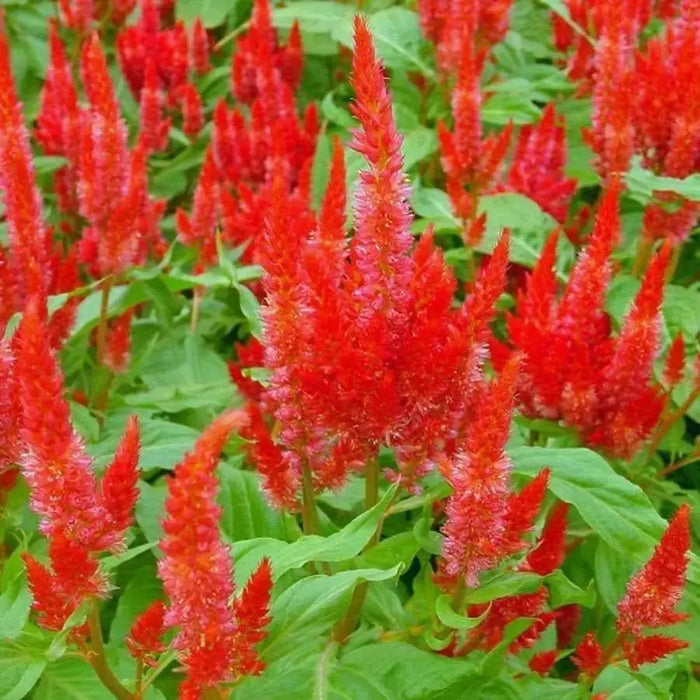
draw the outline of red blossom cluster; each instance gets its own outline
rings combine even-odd
[[[176,468],[168,484],[168,497],[165,504],[164,534],[160,544],[163,556],[157,568],[169,601],[163,620],[165,627],[175,627],[179,630],[172,644],[179,654],[186,671],[186,678],[181,687],[181,698],[199,698],[202,692],[247,675],[260,673],[265,668],[254,647],[265,637],[272,580],[269,561],[264,559],[238,598],[234,599],[234,584],[231,556],[221,537],[219,526],[221,508],[216,502],[218,484],[215,473],[220,453],[230,433],[240,422],[235,413],[227,413],[215,420],[202,434],[191,453],[186,455]],[[131,635],[133,654],[150,654],[156,650],[160,633],[158,612],[151,611],[148,618],[136,626]]]
[[[139,101],[141,108],[141,127],[142,137],[150,151],[161,151],[167,146],[171,117],[164,118],[166,108],[173,116],[178,110],[182,117],[182,129],[188,136],[196,136],[203,126],[204,118],[201,98],[191,79],[191,75],[205,75],[210,69],[210,43],[208,34],[199,16],[189,30],[181,20],[170,26],[162,27],[167,21],[167,13],[153,0],[141,0],[140,7],[141,14],[138,22],[121,30],[117,37],[117,51],[120,66],[134,98]]]
[[[658,174],[682,178],[696,171],[700,165],[700,78],[692,68],[700,59],[700,6],[696,0],[682,0],[675,9],[672,4],[633,0],[617,3],[598,2],[586,3],[570,0],[569,5],[573,19],[598,37],[593,49],[590,38],[576,33],[560,19],[555,20],[556,44],[562,50],[575,45],[570,72],[575,79],[586,78],[584,85],[592,85],[592,128],[584,134],[597,156],[597,169],[604,180],[626,171],[634,153],[641,155],[644,165]],[[678,244],[686,239],[697,220],[700,211],[697,204],[677,195],[661,192],[658,203],[650,204],[645,213],[643,237],[649,240],[666,239]],[[640,33],[653,14],[667,18],[664,32],[642,47],[638,46]]]
[[[523,356],[523,369],[519,385],[519,395],[525,415],[559,420],[576,427],[587,444],[603,447],[612,454],[629,458],[637,451],[659,421],[664,404],[661,388],[653,379],[653,364],[660,347],[660,310],[670,249],[665,246],[653,260],[618,334],[612,336],[610,321],[604,307],[605,297],[612,275],[610,256],[620,236],[619,205],[619,187],[613,184],[604,196],[596,216],[593,233],[571,272],[564,293],[558,299],[555,267],[557,232],[551,235],[537,264],[527,282],[526,289],[518,292],[516,310],[507,319],[509,344]]]
[[[511,494],[509,484],[512,465],[504,449],[509,436],[515,386],[518,370],[518,358],[512,358],[505,366],[497,379],[481,385],[473,404],[473,415],[462,439],[456,442],[454,457],[441,465],[441,470],[454,491],[446,507],[447,520],[443,528],[445,539],[443,550],[445,576],[462,579],[465,585],[472,587],[478,585],[478,575],[524,547],[523,536],[532,526],[539,509],[547,483],[548,473],[544,472],[519,494]]]
[[[163,243],[159,230],[159,222],[165,206],[164,202],[156,201],[147,193],[146,144],[142,139],[131,150],[127,144],[127,125],[123,121],[104,53],[96,33],[88,37],[83,45],[80,61],[80,72],[87,105],[80,105],[63,45],[53,25],[51,31],[51,62],[42,94],[42,101],[36,136],[47,154],[64,156],[68,162],[56,173],[56,189],[60,210],[71,217],[79,215],[88,223],[79,233],[80,259],[94,276],[119,275],[129,267],[144,261],[149,249],[162,250]]]
[[[480,574],[528,547],[524,537],[532,528],[542,503],[549,477],[549,470],[545,469],[518,493],[511,492],[509,485],[511,463],[505,452],[510,426],[518,364],[515,358],[510,360],[498,377],[482,386],[480,399],[474,402],[474,416],[454,457],[440,466],[453,491],[446,508],[447,519],[442,529],[444,535],[443,558],[436,580],[442,587],[477,586]],[[535,592],[500,598],[487,605],[471,605],[468,609],[469,617],[486,616],[459,644],[454,638],[448,654],[455,656],[463,655],[476,648],[491,649],[501,642],[505,627],[519,617],[534,617],[533,623],[510,644],[509,650],[514,653],[533,644],[550,624],[556,623],[560,647],[567,646],[578,620],[577,610],[569,606],[556,610],[547,610],[548,590],[542,585]],[[539,538],[518,568],[544,577],[557,569],[564,559],[567,504],[560,504],[553,509]],[[535,663],[548,671],[556,658],[556,653],[548,652]]]
[[[522,193],[532,199],[561,223],[566,219],[570,200],[576,190],[576,181],[565,177],[566,147],[565,125],[562,117],[556,114],[553,103],[546,107],[539,123],[523,127],[520,131],[509,172],[502,178],[500,173],[511,143],[513,126],[511,121],[499,132],[483,135],[481,110],[484,94],[481,84],[486,59],[493,44],[502,39],[507,27],[510,2],[483,3],[477,2],[423,3],[421,8],[424,33],[436,43],[439,63],[446,62],[457,76],[451,100],[454,125],[451,132],[443,122],[437,124],[442,164],[446,175],[446,187],[456,214],[466,222],[465,241],[472,246],[479,243],[485,229],[485,217],[478,215],[479,196],[494,191],[510,191]]]
[[[108,21],[114,25],[121,25],[126,19],[135,7],[137,0],[57,0],[60,20],[63,25],[83,35],[87,35],[95,23]]]
[[[463,432],[470,417],[471,400],[480,379],[486,339],[495,301],[503,290],[508,242],[505,236],[475,283],[473,293],[460,308],[451,307],[455,281],[428,232],[413,249],[407,182],[401,168],[401,138],[394,123],[390,98],[366,25],[361,19],[356,20],[352,79],[357,98],[352,108],[361,125],[353,134],[352,147],[365,157],[368,168],[360,172],[355,201],[354,234],[350,242],[345,235],[345,179],[342,147],[335,143],[328,187],[318,217],[314,217],[303,198],[288,195],[283,173],[276,178],[261,251],[266,297],[263,309],[265,366],[272,373],[261,402],[277,421],[273,439],[259,409],[249,409],[251,454],[263,477],[263,485],[275,503],[293,508],[303,469],[309,467],[317,488],[341,486],[351,466],[371,460],[382,443],[394,447],[401,470],[401,479],[410,487]]]
[[[27,305],[13,343],[15,385],[9,388],[17,398],[15,421],[19,426],[20,464],[22,473],[30,488],[32,509],[41,517],[40,530],[49,540],[50,571],[28,554],[25,555],[30,586],[34,597],[33,608],[39,612],[39,623],[47,629],[60,630],[73,612],[87,599],[104,595],[108,589],[107,578],[95,556],[106,551],[117,551],[123,547],[126,532],[133,521],[133,509],[138,493],[136,486],[138,475],[139,431],[137,420],[130,419],[113,459],[98,481],[81,440],[71,425],[69,405],[64,397],[63,375],[49,343],[45,309],[36,297]]]
[[[635,116],[635,148],[642,156],[644,165],[658,174],[678,178],[684,178],[700,170],[700,77],[694,68],[700,61],[700,2],[687,0],[681,3],[679,16],[668,23],[664,35],[651,40],[643,51],[637,51],[634,78],[637,98]],[[700,204],[671,193],[657,193],[659,203],[652,203],[645,209],[643,235],[647,239],[667,239],[678,245],[687,239],[700,214]]]
[[[563,117],[557,114],[553,103],[549,103],[543,111],[541,120],[536,124],[522,127],[519,134],[508,173],[499,189],[523,194],[537,203],[543,211],[549,214],[562,225],[567,218],[570,201],[577,188],[577,180],[565,177],[565,169],[567,153],[565,123]]]
[[[481,62],[491,48],[503,39],[508,29],[513,0],[419,0],[418,7],[423,32],[436,46],[438,50],[437,56],[440,69],[447,75],[457,73],[463,58],[463,49],[465,42],[473,43],[475,54]]]
[[[75,254],[59,245],[54,246],[52,231],[46,225],[43,217],[40,194],[35,181],[28,133],[23,120],[21,108],[12,77],[9,48],[0,17],[0,191],[3,199],[9,244],[9,249],[0,248],[0,328],[16,312],[21,310],[26,299],[34,295],[43,296],[72,290],[80,284]],[[72,324],[75,305],[70,302],[52,317],[51,343],[56,347],[65,338]]]
[[[573,661],[582,673],[592,681],[607,664],[624,659],[634,671],[643,663],[653,663],[673,652],[686,647],[688,643],[673,637],[659,634],[643,635],[644,628],[655,629],[671,625],[687,618],[674,610],[683,592],[690,538],[689,524],[690,508],[686,503],[679,508],[650,559],[641,570],[630,579],[624,596],[618,605],[617,636],[606,649],[600,645],[593,632],[589,632],[578,646]]]
[[[300,81],[303,58],[299,28],[294,24],[285,47],[278,43],[277,34],[272,26],[269,0],[256,0],[249,30],[238,39],[232,65],[232,87],[239,104],[231,109],[223,99],[215,107],[213,117],[213,133],[194,194],[191,215],[180,208],[176,214],[180,240],[198,251],[198,267],[209,265],[216,260],[216,236],[219,231],[222,239],[232,246],[246,244],[243,261],[258,262],[262,220],[271,203],[273,180],[283,178],[285,185],[285,192],[309,202],[310,172],[319,128],[316,107],[312,102],[300,118],[294,93]],[[248,106],[248,117],[242,109],[243,105]]]

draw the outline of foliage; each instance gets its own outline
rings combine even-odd
[[[700,407],[698,220],[700,210],[700,8],[697,1],[387,0],[0,0],[0,698],[171,698],[690,698],[700,689],[698,476]]]

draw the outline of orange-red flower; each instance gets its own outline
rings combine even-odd
[[[164,624],[179,629],[172,646],[178,651],[186,671],[186,678],[181,693],[193,695],[235,679],[241,675],[260,672],[263,666],[253,648],[264,636],[264,628],[268,622],[269,591],[271,586],[269,563],[265,561],[254,575],[238,601],[233,601],[234,587],[232,563],[229,551],[222,541],[219,526],[221,509],[216,501],[218,484],[215,473],[220,453],[231,431],[240,424],[240,418],[232,411],[217,418],[203,433],[192,452],[186,455],[176,468],[168,484],[168,497],[165,504],[164,535],[160,544],[164,555],[157,568],[169,601]]]

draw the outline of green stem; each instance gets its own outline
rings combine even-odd
[[[369,589],[369,581],[361,581],[355,586],[348,609],[343,617],[335,626],[332,633],[332,639],[339,644],[344,644],[347,639],[354,631],[358,623],[361,611]],[[367,511],[378,502],[379,463],[377,459],[371,459],[366,466],[365,495],[365,507]],[[363,550],[363,553],[370,549],[380,541],[383,522],[383,518],[378,525],[372,537]]]
[[[110,274],[104,280],[102,284],[102,295],[101,299],[100,312],[97,329],[96,348],[97,364],[102,366],[106,350],[108,312],[110,292],[113,285],[113,278]]]
[[[314,497],[314,492],[311,472],[308,463],[304,463],[302,467],[302,484],[303,488],[302,521],[305,535],[316,534],[319,532],[319,522]]]
[[[101,628],[98,603],[94,601],[87,620],[89,628],[91,648],[88,660],[93,669],[100,680],[110,693],[119,700],[134,700],[134,695],[123,686],[113,673],[107,662]]]

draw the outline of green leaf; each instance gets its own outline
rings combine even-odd
[[[314,34],[331,34],[340,23],[351,23],[354,12],[353,7],[330,0],[303,0],[281,8],[275,9],[272,14],[273,23],[277,28],[290,29],[296,19],[302,31]]]
[[[19,636],[29,617],[32,596],[29,590],[24,576],[20,576],[10,584],[0,597],[0,640],[14,640]]]
[[[464,616],[458,613],[452,608],[451,601],[451,597],[443,594],[437,598],[435,610],[438,618],[445,626],[455,629],[464,630],[474,629],[485,619],[491,609],[487,608],[480,616],[473,618]]]
[[[13,645],[3,642],[0,657],[0,697],[4,700],[20,700],[27,696],[38,680],[47,665],[47,660],[43,654],[39,654],[30,649]]]
[[[188,23],[193,22],[199,16],[206,28],[216,27],[222,24],[229,13],[233,12],[238,0],[179,0],[176,4],[176,17]]]
[[[643,168],[639,157],[633,159],[632,165],[625,179],[630,195],[645,205],[653,198],[655,192],[673,192],[691,201],[700,201],[700,174],[694,174],[682,179],[656,175],[652,172]]]
[[[263,646],[263,658],[278,658],[302,648],[314,647],[318,642],[318,637],[328,630],[336,620],[340,618],[347,608],[355,584],[359,581],[382,581],[392,579],[400,573],[401,565],[389,570],[365,569],[346,571],[330,576],[311,576],[296,583],[282,593],[278,599],[273,602],[271,609],[271,619],[267,639]]]
[[[450,698],[450,687],[475,675],[475,667],[469,660],[447,658],[417,648],[409,644],[400,642],[381,643],[367,644],[347,652],[343,658],[343,666],[361,669],[372,669],[374,679],[391,689],[393,697],[402,700],[424,700],[438,696]],[[452,694],[453,698],[467,697],[466,695]]]
[[[162,536],[162,528],[161,523],[164,513],[164,505],[167,494],[167,485],[163,479],[154,485],[142,481],[138,483],[140,493],[135,508],[135,514],[136,520],[144,535],[149,542],[158,542]]]
[[[586,589],[582,589],[570,580],[560,569],[545,577],[550,596],[550,601],[552,608],[558,608],[570,604],[577,604],[587,608],[593,608],[596,600],[596,593],[594,581],[590,581]]]
[[[402,146],[402,152],[404,156],[404,170],[409,169],[436,151],[438,147],[437,137],[434,130],[422,126],[418,126],[406,134]]]
[[[256,473],[234,468],[225,463],[220,469],[220,492],[219,501],[222,507],[221,527],[225,535],[232,541],[247,540],[259,537],[270,537],[282,540],[286,538],[285,516],[269,506],[260,490],[258,477]]]
[[[486,232],[482,243],[477,249],[481,252],[491,252],[504,228],[510,228],[512,233],[510,260],[532,268],[538,259],[547,236],[557,225],[554,219],[543,211],[535,202],[521,194],[509,193],[482,196],[479,201],[479,213],[487,214]]]
[[[434,223],[440,228],[445,228],[459,230],[462,228],[462,224],[454,215],[450,198],[443,190],[432,188],[418,188],[413,190],[411,198],[411,205],[415,213],[420,217],[426,218]]]
[[[666,529],[667,523],[657,512],[644,492],[637,486],[615,472],[602,457],[590,450],[581,448],[563,449],[532,447],[518,447],[511,451],[515,472],[533,477],[546,466],[552,470],[548,489],[559,499],[574,506],[582,518],[597,535],[611,547],[639,565],[647,561]],[[687,574],[687,579],[696,583],[700,581],[700,567],[696,558],[692,557]]]
[[[102,566],[108,571],[112,570],[145,552],[150,551],[155,545],[155,543],[145,543],[131,548],[124,552],[119,554],[111,555],[102,559]]]
[[[529,572],[504,572],[485,582],[467,593],[465,602],[469,604],[483,604],[504,597],[535,592],[541,585],[542,579],[539,575]]]
[[[40,683],[33,697],[37,700],[55,700],[59,698],[63,700],[107,700],[109,693],[86,661],[74,658],[63,658],[48,665],[42,675]]]
[[[314,535],[305,536],[290,544],[282,543],[277,547],[275,552],[268,552],[271,544],[274,540],[260,540],[258,545],[253,541],[249,543],[242,543],[246,550],[242,556],[234,545],[234,556],[240,567],[249,556],[259,561],[263,555],[270,556],[273,574],[276,581],[288,571],[297,569],[312,561],[321,562],[338,562],[350,559],[359,553],[367,544],[375,532],[386,508],[393,499],[398,486],[393,485],[376,505],[361,514],[338,532],[326,537]]]
[[[162,585],[156,573],[155,561],[151,561],[137,570],[131,577],[119,596],[115,613],[110,626],[109,641],[110,646],[121,645],[128,634],[136,617],[144,611],[150,603],[162,596]]]

